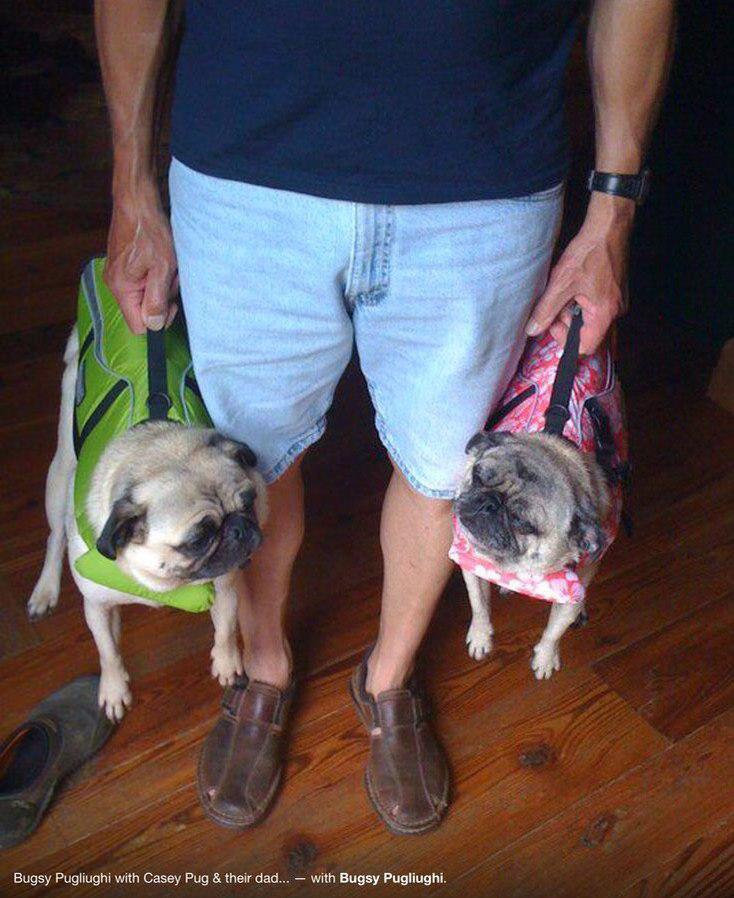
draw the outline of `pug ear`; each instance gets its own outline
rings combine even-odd
[[[115,560],[119,551],[129,544],[134,539],[143,537],[145,533],[146,517],[144,508],[133,502],[129,495],[125,495],[114,502],[109,516],[96,543],[97,550],[105,557],[111,560]]]
[[[257,457],[255,453],[247,443],[236,443],[237,447],[235,458],[243,468],[252,468],[256,466],[257,462]]]
[[[498,446],[512,438],[512,434],[507,432],[499,431],[480,431],[473,436],[466,445],[465,454],[471,454],[478,455],[487,450]]]
[[[230,439],[216,432],[209,438],[209,445],[219,448],[236,461],[244,468],[248,469],[256,466],[257,462],[257,457],[255,453],[248,444]]]
[[[598,517],[587,510],[578,509],[572,519],[569,532],[569,541],[581,554],[588,555],[592,560],[600,554],[604,544],[604,535]]]

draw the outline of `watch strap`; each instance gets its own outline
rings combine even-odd
[[[587,185],[589,191],[595,191],[630,199],[640,205],[645,201],[649,192],[650,174],[649,169],[644,169],[638,174],[624,174],[605,172],[594,170],[590,172]]]

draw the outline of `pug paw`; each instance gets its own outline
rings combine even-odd
[[[236,643],[219,646],[213,646],[211,653],[212,662],[211,671],[212,677],[218,680],[221,686],[230,686],[234,683],[236,676],[243,674],[243,668],[241,654]]]
[[[540,642],[534,647],[531,665],[537,680],[549,679],[555,671],[559,671],[561,667],[560,655],[557,644],[553,643],[551,644]]]
[[[128,684],[129,676],[124,668],[116,668],[111,670],[103,671],[101,675],[98,696],[98,705],[105,710],[106,715],[111,722],[116,723],[122,719],[127,708],[131,707],[132,697]]]
[[[467,648],[469,656],[477,661],[484,660],[490,653],[492,649],[492,638],[493,632],[489,624],[473,621],[467,633],[466,640]]]
[[[44,584],[42,580],[38,581],[27,604],[27,613],[31,619],[36,619],[42,617],[54,609],[58,601],[59,595],[59,590]]]

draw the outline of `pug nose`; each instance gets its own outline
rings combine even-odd
[[[489,493],[485,500],[485,510],[490,512],[494,512],[498,511],[501,505],[501,500],[497,493]]]
[[[247,535],[248,528],[245,516],[239,513],[234,513],[228,516],[227,526],[233,538],[239,542],[243,542]]]

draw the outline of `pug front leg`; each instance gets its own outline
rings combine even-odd
[[[472,620],[466,636],[466,642],[469,655],[475,660],[480,661],[487,657],[491,651],[493,631],[490,618],[490,597],[491,587],[489,582],[466,570],[461,570],[467,589],[472,612]]]
[[[565,604],[553,603],[551,609],[548,623],[538,643],[534,648],[531,663],[536,679],[549,679],[555,671],[560,670],[561,664],[559,649],[559,642],[565,632],[583,610],[583,603],[571,604]]]
[[[211,610],[211,615],[214,627],[214,643],[211,652],[212,663],[211,674],[223,686],[233,685],[236,676],[243,673],[242,655],[237,642],[237,612],[238,598],[235,575],[231,573],[215,579],[215,598]]]
[[[119,609],[114,606],[85,597],[84,602],[84,610],[85,618],[94,638],[99,653],[101,673],[98,697],[99,706],[103,708],[108,718],[114,722],[120,721],[124,715],[126,707],[131,706],[132,698],[129,686],[129,676],[126,670],[118,647],[119,637]]]

